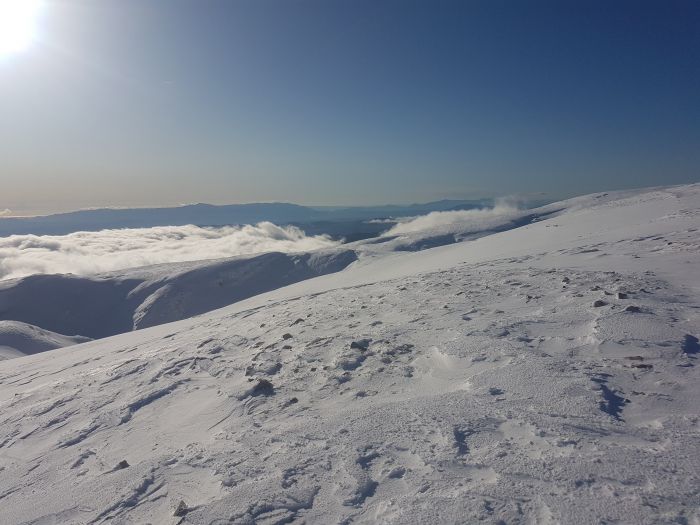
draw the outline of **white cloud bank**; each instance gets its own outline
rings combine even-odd
[[[493,208],[487,208],[450,211],[438,211],[415,217],[399,218],[398,223],[383,235],[389,236],[407,234],[418,232],[436,230],[444,231],[455,230],[465,231],[469,230],[476,231],[489,229],[506,221],[518,218],[522,213],[519,201],[514,198],[504,198],[497,200]]]
[[[207,228],[190,225],[132,229],[104,230],[96,232],[78,232],[62,236],[17,235],[0,238],[0,280],[41,273],[72,273],[82,275],[163,263],[203,260],[274,251],[288,252],[305,251],[336,246],[340,243],[326,236],[307,236],[301,229],[291,226],[281,227],[269,222],[262,222],[256,225]]]

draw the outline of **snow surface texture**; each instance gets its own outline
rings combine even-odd
[[[0,523],[239,523],[698,523],[700,519],[700,460],[699,367],[700,185],[635,194],[597,204],[594,196],[576,211],[509,231],[430,250],[360,260],[346,270],[293,284],[196,318],[0,363]]]

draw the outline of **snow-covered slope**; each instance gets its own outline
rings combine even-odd
[[[700,185],[621,196],[478,240],[422,251],[363,258],[344,271],[299,282],[197,317],[33,356],[0,362],[0,523],[10,523],[520,523],[697,523],[700,519],[700,442],[699,383],[700,285]]]
[[[91,339],[79,336],[66,336],[45,330],[35,326],[15,321],[0,321],[0,360],[33,354],[86,342]]]
[[[99,338],[197,315],[270,290],[296,282],[343,269],[357,259],[354,251],[339,249],[297,254],[274,252],[250,256],[240,256],[222,260],[160,265],[92,276],[60,275],[34,275],[16,280],[0,281],[0,319],[22,321],[59,333],[84,335],[93,338]]]
[[[31,324],[62,334],[78,334],[99,338],[201,314],[258,294],[299,281],[345,269],[358,258],[366,263],[374,259],[381,259],[398,251],[415,251],[479,238],[496,232],[508,230],[631,194],[637,191],[590,195],[530,210],[523,210],[506,203],[498,204],[493,208],[436,212],[413,218],[404,218],[385,234],[377,238],[350,243],[336,249],[323,249],[313,252],[288,254],[275,252],[213,260],[169,263],[95,274],[30,275],[24,278],[0,281],[0,320],[13,320]],[[120,242],[118,229],[87,239],[80,250],[72,248],[74,240],[57,237],[24,239],[30,247],[29,260],[43,255],[32,252],[39,245],[61,245],[60,255],[68,260],[80,253],[80,262],[75,260],[76,268],[92,267],[90,247],[95,249],[97,259],[116,250],[104,244],[114,244],[127,251],[131,245],[141,246],[145,240],[137,235],[137,241]],[[169,248],[175,258],[182,256],[177,240]],[[135,231],[129,230],[124,233],[130,240]],[[170,232],[178,240],[182,231]],[[185,244],[193,248],[193,242],[190,238]],[[275,226],[267,224],[266,228],[281,230]],[[150,246],[158,242],[150,241],[144,244]]]

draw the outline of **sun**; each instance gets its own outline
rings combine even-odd
[[[18,53],[27,49],[36,38],[36,31],[37,19],[42,6],[42,0],[0,0],[0,58],[7,55]]]

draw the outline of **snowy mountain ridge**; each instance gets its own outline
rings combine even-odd
[[[32,356],[0,362],[0,520],[4,523],[486,523],[700,523],[700,432],[698,358],[700,267],[700,184],[578,199],[571,207],[521,227],[423,251],[380,251],[374,243],[348,267],[257,295],[200,316]]]
[[[498,204],[493,208],[436,212],[421,216],[405,218],[380,237],[302,253],[268,253],[236,256],[230,258],[161,264],[94,274],[31,275],[20,279],[0,280],[0,320],[15,321],[65,335],[68,343],[74,335],[99,338],[189,317],[219,308],[243,299],[306,279],[343,270],[357,260],[366,262],[402,251],[415,251],[475,239],[497,232],[517,228],[526,224],[626,195],[640,193],[638,191],[586,196],[530,210],[522,210],[510,203]],[[54,237],[28,237],[22,241],[32,246],[59,245],[61,253],[70,258],[77,250],[70,242]],[[84,240],[87,247],[115,242],[119,237],[119,230],[109,230],[102,235]],[[148,237],[141,239],[137,230],[128,230],[124,234],[137,239],[121,245],[155,244]],[[26,257],[37,260],[45,254],[32,247]],[[281,235],[288,232],[268,223],[264,231],[277,229]],[[196,252],[196,241],[189,239],[182,242]],[[168,244],[176,252],[178,241]],[[176,237],[186,231],[169,232]],[[79,267],[91,264],[75,263]],[[83,258],[90,260],[89,252]],[[153,232],[154,239],[160,234]]]

